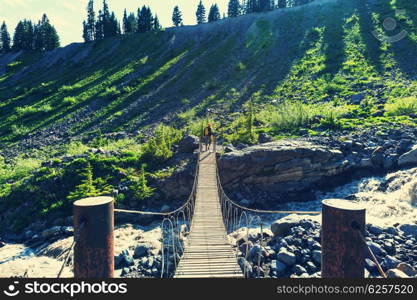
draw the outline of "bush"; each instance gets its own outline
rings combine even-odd
[[[417,114],[417,98],[415,97],[408,97],[406,98],[399,98],[389,101],[385,106],[386,113],[390,116],[401,116],[408,115]]]
[[[163,125],[159,125],[155,130],[154,134],[144,146],[144,157],[156,163],[161,163],[167,160],[173,156],[172,148],[174,144],[178,143],[181,138],[181,131],[175,129],[171,127]]]
[[[77,99],[74,97],[66,97],[63,99],[63,103],[66,105],[71,106],[76,104],[77,103]]]

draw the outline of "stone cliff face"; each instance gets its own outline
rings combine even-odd
[[[219,160],[219,170],[222,183],[226,191],[233,200],[250,199],[245,202],[256,202],[255,206],[268,207],[275,202],[302,201],[312,200],[314,190],[334,187],[353,178],[367,176],[381,172],[385,172],[417,163],[417,149],[414,148],[410,150],[413,138],[404,148],[404,140],[400,138],[380,143],[373,143],[364,139],[360,141],[345,140],[341,141],[330,139],[326,142],[306,139],[284,140],[249,147],[239,151],[233,151],[222,156]]]
[[[331,185],[335,175],[346,174],[354,168],[360,160],[346,156],[340,149],[333,149],[307,141],[296,141],[282,141],[269,143],[246,148],[246,149],[226,154],[219,159],[219,169],[221,176],[222,183],[227,190],[243,189],[245,191],[262,191],[270,194],[274,194],[283,201],[290,200],[292,193],[304,192],[324,184]],[[336,179],[333,184],[337,184]]]

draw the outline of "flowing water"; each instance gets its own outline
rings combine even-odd
[[[323,192],[316,192],[316,200],[309,202],[293,202],[283,205],[282,209],[294,210],[321,211],[321,200],[333,198],[350,199],[366,207],[366,222],[372,224],[382,226],[390,226],[398,223],[403,224],[413,224],[417,223],[417,168],[403,170],[395,172],[379,177],[370,177],[350,182],[331,191]]]

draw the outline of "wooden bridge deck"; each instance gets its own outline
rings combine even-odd
[[[237,262],[235,254],[231,246],[228,241],[225,227],[223,222],[218,192],[215,161],[216,157],[214,152],[203,152],[201,155],[200,166],[194,215],[190,233],[188,238],[183,257],[181,259],[176,271],[175,278],[242,278],[243,274]]]

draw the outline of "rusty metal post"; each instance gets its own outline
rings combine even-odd
[[[321,270],[322,278],[364,278],[364,270],[365,248],[359,234],[352,226],[359,227],[364,235],[365,217],[366,212],[365,208],[348,200],[334,199],[329,199],[322,202],[322,231],[321,235],[322,243]]]
[[[112,197],[94,197],[84,199],[74,202],[74,236],[77,237],[74,250],[74,278],[113,278],[114,274],[114,202]]]

